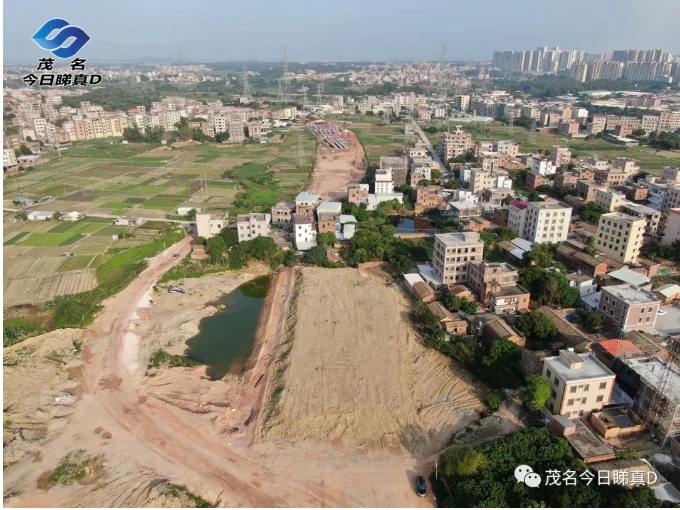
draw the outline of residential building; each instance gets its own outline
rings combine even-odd
[[[420,181],[425,180],[431,180],[431,166],[417,166],[419,167],[412,166],[410,174],[410,185],[413,187],[417,186]]]
[[[493,152],[500,154],[506,154],[512,158],[516,158],[519,154],[519,145],[517,142],[510,140],[501,140],[493,142]]]
[[[16,155],[13,149],[3,149],[3,168],[8,168],[13,167],[17,165],[17,160]]]
[[[668,215],[665,226],[664,235],[661,241],[661,245],[669,245],[678,240],[680,240],[680,208],[673,208],[668,211]]]
[[[589,275],[581,273],[572,273],[566,276],[569,282],[570,286],[578,289],[581,297],[587,296],[596,292],[597,290],[597,285],[594,278]]]
[[[680,110],[666,110],[664,111],[660,111],[659,115],[657,132],[668,131],[674,131],[680,128]]]
[[[571,137],[578,135],[579,133],[580,124],[574,119],[562,119],[559,124],[558,131],[560,135]]]
[[[321,200],[320,196],[310,192],[305,191],[300,193],[296,196],[295,203],[296,208],[295,212],[304,214],[313,215],[314,210]]]
[[[475,147],[475,143],[471,134],[463,130],[463,126],[456,126],[453,133],[442,133],[440,140],[440,145],[443,151],[443,155],[446,162],[461,155],[464,155]]]
[[[375,194],[378,195],[386,194],[390,194],[394,193],[394,176],[391,168],[382,169],[376,170],[375,175]],[[405,182],[406,176],[404,173],[404,184]]]
[[[598,305],[598,311],[602,314],[604,327],[617,333],[627,332],[638,329],[654,327],[661,302],[651,291],[642,289],[635,285],[627,283],[620,285],[615,285],[602,287],[600,293],[600,301]]]
[[[526,177],[526,187],[530,189],[535,189],[543,185],[547,184],[548,180],[544,176],[539,173],[532,170],[532,171],[527,172]]]
[[[551,388],[551,393],[546,403],[546,407],[552,414],[575,418],[589,415],[593,412],[599,411],[610,402],[614,387],[615,374],[604,365],[593,353],[577,354],[571,349],[559,351],[559,356],[545,357],[542,376],[550,382]]]
[[[443,188],[436,186],[421,187],[416,188],[416,195],[415,210],[417,214],[432,209],[446,209],[447,200],[449,196],[449,193],[443,191]]]
[[[476,194],[483,190],[487,188],[494,187],[497,181],[496,177],[489,172],[484,170],[480,168],[473,168],[470,172],[470,181],[469,188],[472,192]]]
[[[680,181],[680,168],[674,167],[668,167],[662,168],[661,178],[670,181]]]
[[[625,202],[627,202],[626,197],[623,193],[611,189],[605,188],[603,189],[596,189],[594,203],[610,212],[614,211],[618,211],[620,206]]]
[[[519,285],[505,286],[495,285],[492,281],[491,291],[489,297],[488,305],[491,312],[498,314],[510,314],[529,309],[530,297],[530,292]]]
[[[496,287],[511,287],[517,284],[519,275],[516,269],[508,263],[490,262],[483,261],[481,262],[468,264],[467,284],[478,297],[479,301],[484,305],[488,302],[489,296]]]
[[[228,221],[228,213],[222,212],[197,212],[196,214],[197,236],[207,239],[220,233],[222,229],[227,227]]]
[[[669,197],[669,187],[666,181],[655,181],[646,179],[638,180],[638,184],[648,189],[647,201],[647,205],[659,211],[664,212],[670,207],[668,199]]]
[[[629,175],[618,169],[614,168],[609,168],[611,169],[596,170],[595,175],[595,180],[604,183],[608,184],[610,186],[616,186],[624,184],[628,179]]]
[[[448,233],[435,235],[434,257],[432,262],[433,272],[435,279],[445,285],[458,285],[467,282],[468,263],[482,262],[484,244],[477,232],[463,232],[461,233]]]
[[[603,183],[592,180],[587,179],[583,180],[578,180],[576,183],[576,189],[579,195],[583,198],[585,203],[594,201],[595,197],[596,190],[601,189],[605,189],[609,187],[608,183]]]
[[[646,134],[649,134],[657,131],[659,123],[659,116],[655,115],[643,115],[641,121],[639,128],[644,130]]]
[[[229,142],[238,143],[242,143],[245,139],[245,134],[244,125],[241,120],[230,120],[228,125],[229,137]]]
[[[295,211],[296,207],[295,203],[280,202],[273,206],[271,211],[272,217],[272,222],[276,224],[285,223],[290,223],[292,220],[292,215]]]
[[[621,203],[618,209],[620,212],[632,217],[644,218],[646,222],[645,225],[645,232],[651,234],[656,234],[658,229],[661,217],[661,213],[653,208],[643,205],[626,201]]]
[[[680,433],[680,371],[675,363],[667,363],[657,356],[629,358],[622,360],[636,375],[635,379],[639,381],[639,386],[634,397],[633,410],[642,418],[653,424],[651,432],[656,436],[663,439],[676,436]]]
[[[271,218],[271,214],[259,213],[251,213],[247,214],[239,214],[237,217],[237,229],[239,242],[254,239],[260,236],[266,236],[270,233]]]
[[[453,219],[460,220],[469,218],[473,218],[481,216],[481,209],[477,203],[470,201],[466,201],[462,202],[448,202],[448,208]]]
[[[550,159],[545,158],[538,155],[533,155],[530,161],[530,168],[532,172],[535,172],[543,176],[547,176],[555,174],[557,168]]]
[[[576,172],[562,171],[564,172],[557,172],[553,177],[555,187],[556,186],[562,186],[568,188],[575,188],[577,182],[579,178],[579,174]]]
[[[572,208],[561,202],[553,201],[549,202],[511,202],[508,226],[518,232],[520,238],[533,242],[546,243],[556,243],[566,240],[568,233]]]
[[[509,196],[514,196],[514,192],[510,189],[506,188],[497,188],[487,188],[482,191],[481,195],[481,199],[483,202],[494,203],[498,204],[503,200]]]
[[[392,156],[388,157],[380,157],[380,170],[391,169],[393,180],[393,185],[401,185],[406,184],[407,180],[408,166],[408,159],[405,157],[396,157]]]
[[[570,150],[565,146],[560,146],[556,145],[552,147],[551,152],[550,159],[557,168],[569,164],[572,155]]]
[[[369,193],[369,184],[350,184],[348,187],[348,202],[357,205],[364,201],[367,201]]]
[[[337,233],[339,226],[338,220],[341,214],[342,203],[338,202],[322,202],[317,206],[318,228],[318,233]]]
[[[646,225],[646,221],[644,218],[632,217],[619,212],[613,212],[601,215],[598,227],[597,237],[595,247],[606,255],[614,260],[625,264],[630,263],[636,263],[639,255],[640,249],[642,245],[642,238]]]
[[[315,223],[310,214],[302,213],[295,213],[293,216],[293,221],[295,237],[295,245],[297,250],[305,251],[317,246],[317,236],[318,232]]]

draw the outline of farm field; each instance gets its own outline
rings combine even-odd
[[[105,224],[101,218],[86,219],[78,222],[36,221],[15,221],[11,218],[6,218],[3,224],[3,248],[4,270],[3,275],[4,309],[17,305],[36,304],[52,299],[57,295],[75,293],[90,290],[97,286],[96,269],[114,254],[151,241],[160,228],[166,227],[167,223],[151,223],[145,228],[121,227],[111,225],[108,219]],[[114,240],[112,234],[130,233],[130,238]]]
[[[375,117],[358,115],[338,117],[335,119],[341,121],[346,120],[352,123],[345,126],[354,132],[364,148],[368,164],[373,165],[378,165],[381,157],[398,155],[399,151],[404,148],[405,137],[403,131],[403,122],[396,122],[389,126],[379,126],[380,117]]]
[[[135,214],[149,218],[162,218],[176,214],[175,209],[180,206],[195,206],[202,209],[223,210],[237,213],[248,207],[255,211],[267,209],[281,199],[290,199],[307,186],[311,180],[316,142],[310,131],[296,128],[286,133],[274,134],[267,144],[220,145],[213,143],[195,144],[174,148],[144,144],[121,144],[110,139],[79,142],[62,151],[61,158],[55,151],[44,154],[51,161],[30,171],[22,172],[5,182],[2,207],[13,208],[12,199],[19,196],[35,199],[51,195],[55,200],[37,205],[32,209],[64,212],[75,210],[85,214]],[[251,181],[269,172],[274,172],[274,181],[262,184]],[[250,201],[234,204],[237,194],[248,191]],[[298,148],[303,148],[304,164],[299,168]],[[207,180],[207,189],[201,189],[201,176]],[[222,177],[231,170],[232,174]]]

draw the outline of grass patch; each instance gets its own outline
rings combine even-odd
[[[5,320],[3,323],[3,347],[7,347],[15,344],[28,337],[39,333],[41,329],[38,321],[18,317]]]
[[[4,246],[13,245],[25,236],[28,234],[25,232],[21,232],[16,235],[10,238],[10,239],[3,243]]]
[[[182,494],[190,499],[194,503],[194,507],[199,508],[211,508],[214,506],[202,498],[190,492],[186,487],[172,484],[169,485],[172,496],[178,497]]]
[[[97,236],[103,236],[118,235],[123,233],[128,230],[126,227],[122,226],[109,225],[104,227],[97,231]]]
[[[179,264],[170,269],[168,272],[159,279],[158,283],[165,283],[171,281],[177,281],[186,278],[197,278],[205,275],[223,272],[227,269],[222,265],[213,266],[209,265],[201,265],[192,263],[188,257]]]
[[[145,202],[147,200],[144,198],[137,197],[133,197],[131,198],[126,198],[123,202],[127,204],[140,204]]]
[[[194,160],[195,163],[206,163],[212,161],[221,157],[221,154],[208,154],[198,159]]]
[[[138,227],[141,229],[162,230],[168,228],[171,224],[167,222],[161,221],[152,220],[148,220]]]
[[[103,470],[103,456],[87,456],[85,450],[78,450],[61,459],[60,463],[45,481],[41,476],[38,481],[38,488],[45,489],[58,484],[64,486],[73,484],[77,482],[81,483],[85,481],[99,476]]]
[[[223,188],[232,189],[236,187],[237,183],[233,181],[210,181],[208,184],[208,188]]]
[[[185,201],[189,197],[182,195],[183,196],[169,195],[158,195],[150,199],[140,206],[145,209],[155,209],[166,210],[170,209],[175,208],[180,204]]]
[[[172,158],[164,157],[136,157],[134,158],[130,158],[116,162],[115,165],[118,166],[149,167],[160,167],[164,166],[172,160]]]
[[[122,202],[106,202],[100,206],[101,208],[114,209],[124,209],[130,206]]]
[[[91,262],[94,257],[87,255],[78,255],[71,257],[66,257],[64,261],[57,267],[57,272],[62,272],[73,271],[88,268]]]
[[[65,233],[32,233],[25,239],[18,244],[22,246],[64,246],[72,244],[83,237],[81,234],[72,234],[67,232]]]

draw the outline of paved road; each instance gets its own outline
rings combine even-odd
[[[412,122],[413,129],[418,133],[421,139],[425,144],[431,156],[439,165],[442,172],[448,173],[448,167],[444,163],[430,142],[426,135],[420,127],[416,122]]]
[[[168,222],[172,223],[181,224],[188,224],[191,222],[186,220],[179,220],[163,218],[153,217],[147,217],[138,215],[135,210],[135,214],[127,214],[123,216],[128,216],[128,215],[143,219],[144,220]],[[122,215],[114,215],[98,213],[88,214],[82,213],[86,216],[115,219]],[[4,211],[15,212],[19,212],[24,211],[29,212],[32,210],[29,208],[3,208]]]

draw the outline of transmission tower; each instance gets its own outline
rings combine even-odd
[[[514,116],[509,116],[508,120],[509,128],[508,133],[511,135],[515,134],[514,133]]]
[[[304,86],[299,90],[302,92],[303,96],[303,102],[302,100],[303,107],[308,104],[308,96],[307,91],[308,93],[309,88],[305,86]]]
[[[287,47],[284,46],[284,53],[283,74],[280,83],[279,87],[281,99],[284,101],[290,101],[292,97],[291,85],[290,81],[290,77],[288,77],[288,66]]]
[[[320,105],[322,104],[323,90],[323,82],[321,82],[317,84],[317,91],[316,95],[317,99],[317,104]]]
[[[243,66],[243,79],[242,77],[243,85],[243,95],[245,98],[249,98],[251,96],[252,92],[251,87],[248,80],[248,72],[247,72],[245,64]]]
[[[440,41],[441,46],[440,59],[437,65],[437,87],[435,93],[436,97],[445,97],[446,95],[445,63],[446,57],[446,53],[447,43],[443,41]]]
[[[531,144],[535,145],[536,143],[536,134],[537,124],[535,119],[532,119],[530,126],[528,138],[528,143]]]

